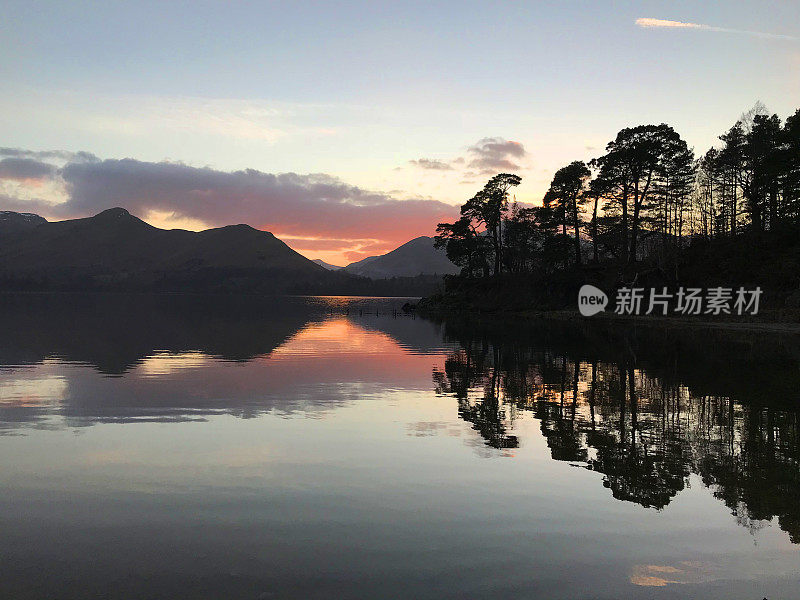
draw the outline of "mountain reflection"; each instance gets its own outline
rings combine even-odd
[[[436,324],[407,318],[401,341],[373,326],[363,326],[349,317],[346,300],[287,298],[127,295],[0,295],[0,327],[5,335],[0,340],[0,433],[26,428],[80,427],[100,423],[199,421],[220,413],[249,418],[269,412],[287,415],[297,411],[317,415],[390,388],[429,390],[430,353],[437,352],[431,340],[441,340]],[[399,299],[364,300],[373,312],[362,319],[365,325],[377,309],[391,316],[393,304],[402,305]],[[384,316],[380,322],[395,321]]]
[[[446,335],[460,345],[433,374],[436,392],[456,396],[459,417],[470,423],[489,448],[512,449],[524,443],[515,434],[515,422],[529,413],[537,420],[553,459],[571,462],[603,475],[603,483],[617,499],[660,510],[688,485],[690,473],[698,475],[745,527],[758,528],[758,522],[775,518],[794,543],[800,543],[800,421],[798,417],[798,339],[702,333],[695,335],[587,330],[572,326],[539,326],[531,332],[505,331],[467,324],[448,324]]]
[[[0,346],[0,365],[36,364],[53,357],[90,365],[107,375],[123,375],[155,352],[167,351],[173,354],[195,352],[232,361],[244,361],[269,353],[315,317],[301,304],[286,302],[266,302],[262,299],[244,296],[197,296],[77,294],[0,294],[0,327],[4,334]]]

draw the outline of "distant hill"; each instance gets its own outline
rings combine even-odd
[[[313,262],[319,265],[328,270],[336,271],[344,268],[345,267],[330,264],[326,262],[321,259],[312,259],[312,263]]]
[[[29,230],[34,228],[43,223],[48,222],[44,218],[38,215],[30,213],[20,213],[9,211],[0,211],[0,235],[9,235]]]
[[[447,259],[445,252],[434,247],[434,239],[426,236],[421,236],[406,243],[386,254],[379,256],[372,256],[353,263],[344,268],[344,272],[376,279],[382,279],[394,277],[414,277],[418,275],[441,275],[458,273],[459,269]]]
[[[6,212],[0,213],[0,289],[149,289],[169,291],[221,291],[244,290],[265,293],[281,293],[295,286],[323,284],[333,274],[297,253],[269,232],[260,231],[246,225],[234,225],[197,232],[159,229],[148,224],[120,208],[112,208],[92,217],[50,223],[37,215]]]

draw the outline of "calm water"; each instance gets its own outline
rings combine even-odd
[[[403,299],[288,298],[281,300],[30,295],[0,296],[0,598],[416,598],[800,598],[800,339],[779,337],[610,331],[541,324],[436,323],[393,314]]]

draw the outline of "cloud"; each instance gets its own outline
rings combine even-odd
[[[25,198],[14,195],[4,193],[0,193],[0,211],[9,211],[25,213],[34,213],[42,216],[46,216],[52,208],[53,204],[40,198]]]
[[[410,160],[409,163],[419,168],[430,170],[453,170],[453,167],[447,162],[435,159],[420,158],[422,159]]]
[[[475,178],[487,175],[494,175],[500,172],[518,171],[524,168],[520,163],[528,154],[522,143],[505,139],[501,137],[484,137],[466,149],[467,155],[457,157],[451,160],[446,160],[423,158],[408,161],[412,166],[427,170],[446,172],[453,172],[461,178],[460,183],[472,183]]]
[[[283,236],[282,240],[290,245],[310,251],[342,251],[343,249],[356,250],[368,245],[381,244],[381,240],[374,240],[369,238],[359,239],[323,238],[308,238],[287,236]]]
[[[681,28],[704,29],[708,29],[708,26],[694,23],[667,20],[651,18],[639,18],[635,21],[638,26],[645,28]]]
[[[79,161],[82,162],[92,162],[100,160],[94,154],[83,151],[72,152],[74,151],[52,150],[37,151],[19,148],[0,147],[0,156],[19,158],[28,158],[42,161],[49,160]]]
[[[0,179],[16,181],[39,181],[51,178],[57,169],[54,165],[31,158],[18,158],[12,157],[0,160]]]
[[[725,33],[740,34],[770,39],[799,40],[793,36],[778,34],[734,29],[718,27],[690,22],[685,22],[645,17],[636,19],[635,24],[642,28],[666,28],[691,29],[708,31]]]
[[[286,240],[291,246],[303,250],[302,241],[307,240],[309,246],[320,248],[325,243],[320,240],[331,240],[328,248],[352,251],[354,247],[379,247],[389,250],[417,236],[432,233],[437,223],[455,218],[458,211],[456,207],[428,198],[402,199],[386,193],[369,191],[326,174],[267,173],[251,169],[231,172],[167,162],[148,162],[131,159],[86,161],[71,161],[59,168],[29,159],[13,159],[29,161],[24,168],[18,164],[7,169],[9,175],[18,177],[25,168],[58,181],[63,187],[65,195],[61,202],[53,203],[0,196],[0,208],[40,212],[44,217],[60,219],[89,216],[111,207],[120,206],[145,219],[157,215],[163,220],[198,222],[210,227],[239,223],[246,223],[299,241]],[[0,179],[7,178],[0,170]]]
[[[504,139],[500,137],[488,137],[480,140],[473,146],[469,147],[467,151],[471,158],[467,164],[468,168],[477,170],[482,174],[492,174],[502,171],[513,171],[520,170],[521,166],[516,161],[528,155],[521,143]]]
[[[359,244],[355,249],[344,252],[344,256],[349,261],[354,262],[370,256],[379,255],[385,253],[395,248],[386,248],[385,244],[377,242]]]

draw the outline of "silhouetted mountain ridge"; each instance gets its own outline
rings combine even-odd
[[[0,235],[7,235],[32,229],[43,223],[48,222],[42,217],[32,213],[19,213],[11,211],[0,211]]]
[[[345,268],[340,266],[339,266],[328,263],[321,259],[312,259],[312,263],[313,262],[329,270],[335,271]]]
[[[414,277],[418,275],[441,275],[458,273],[459,269],[447,259],[445,252],[434,247],[434,239],[427,236],[420,236],[383,255],[369,257],[353,263],[344,268],[345,272],[377,279],[396,277]]]
[[[53,222],[34,216],[24,217],[18,213],[6,214],[0,223],[12,223],[0,229],[0,281],[5,289],[114,289],[203,290],[226,291],[239,289],[267,293],[281,293],[293,286],[323,280],[330,275],[328,271],[297,253],[272,234],[241,224],[195,232],[177,229],[166,230],[151,226],[122,208],[111,208],[92,217]]]

